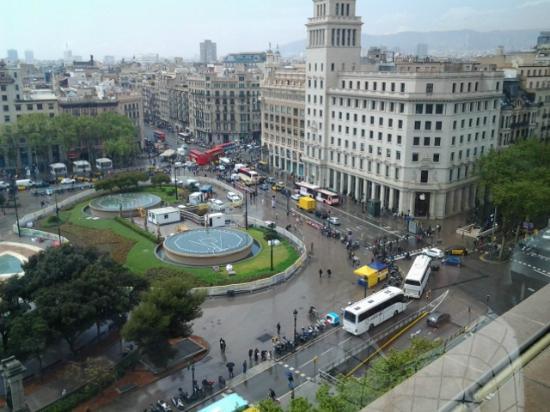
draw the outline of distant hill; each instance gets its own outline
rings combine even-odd
[[[471,30],[459,30],[457,31],[411,32],[403,32],[386,35],[377,35],[363,34],[362,39],[362,45],[364,49],[374,46],[384,46],[391,50],[396,50],[407,54],[416,52],[416,48],[419,43],[427,43],[429,54],[440,55],[471,55],[494,52],[498,46],[504,46],[505,51],[527,50],[533,47],[541,30],[509,30],[482,32]],[[304,52],[306,45],[306,40],[300,40],[281,46],[280,51],[285,56],[297,56]]]

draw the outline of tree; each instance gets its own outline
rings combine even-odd
[[[76,343],[80,335],[95,323],[99,334],[100,323],[117,318],[126,313],[137,303],[137,293],[144,288],[144,281],[129,272],[107,256],[103,256],[93,249],[80,248],[70,245],[64,245],[59,248],[50,248],[30,258],[24,266],[25,276],[16,281],[22,291],[18,294],[27,300],[35,303],[37,311],[50,329],[65,339],[74,354],[77,348]]]
[[[480,187],[488,193],[493,203],[497,208],[498,214],[502,221],[501,229],[504,243],[515,229],[516,237],[522,222],[537,220],[545,223],[548,216],[548,204],[550,204],[550,145],[536,140],[528,140],[501,151],[493,151],[479,161]]]
[[[145,182],[149,180],[149,176],[145,173],[141,172],[124,172],[122,173],[118,173],[108,178],[96,182],[95,186],[96,190],[112,190],[116,188],[122,191],[134,189],[138,187],[140,182]]]
[[[52,337],[51,332],[43,318],[35,311],[16,317],[12,324],[10,336],[10,344],[11,348],[10,352],[14,354],[21,360],[29,358],[35,358],[39,363],[40,374],[42,374],[42,365],[43,355]]]
[[[6,214],[5,211],[6,198],[3,192],[0,191],[0,206],[4,215]]]
[[[186,337],[190,335],[192,330],[191,321],[201,315],[200,305],[204,302],[204,295],[192,292],[188,282],[179,277],[170,277],[153,282],[149,290],[143,294],[142,301],[132,312],[129,320],[121,331],[126,340],[135,341],[144,353],[152,359],[158,356],[161,348],[164,352],[159,362],[172,355],[168,349],[168,339],[176,337]]]
[[[276,226],[275,223],[270,223],[267,228],[267,229],[264,234],[264,238],[267,242],[268,241],[279,239],[279,235],[275,229]]]
[[[261,412],[283,412],[283,409],[277,403],[270,399],[265,399],[260,402],[257,406],[260,411]]]
[[[164,184],[167,184],[171,182],[171,177],[164,173],[157,173],[153,175],[151,179],[151,183],[156,186],[160,186]]]

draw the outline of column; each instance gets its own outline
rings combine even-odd
[[[410,214],[414,216],[415,212],[415,199],[416,193],[413,191],[409,192],[408,191],[409,197],[409,203],[408,210]]]
[[[367,179],[362,179],[363,188],[362,199],[366,201],[367,198],[368,200],[368,183]]]
[[[462,188],[458,189],[456,189],[455,194],[455,200],[453,208],[453,212],[462,212]],[[457,205],[458,207],[458,208],[456,207]]]
[[[352,178],[351,174],[348,174],[347,177],[347,190],[346,188],[347,194],[352,192]]]
[[[429,209],[428,211],[427,218],[431,219],[435,217],[436,215],[436,198],[437,194],[436,193],[428,192],[430,195]]]
[[[371,181],[370,184],[371,189],[370,198],[374,200],[375,198],[376,200],[376,185],[375,183]]]
[[[395,207],[394,204],[394,189],[390,187],[389,188],[389,210],[392,211],[393,211]]]
[[[357,177],[355,177],[355,200],[356,198],[359,202],[361,200],[360,193],[360,179]]]

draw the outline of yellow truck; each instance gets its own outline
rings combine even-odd
[[[306,196],[301,196],[298,201],[298,205],[297,203],[298,208],[303,210],[307,212],[314,212],[316,209],[316,200],[310,197]]]

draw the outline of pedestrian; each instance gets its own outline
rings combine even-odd
[[[221,337],[219,342],[220,344],[220,348],[222,353],[225,353],[226,345],[226,343],[224,339],[222,338]]]
[[[332,273],[331,269],[328,269],[327,271],[327,275],[330,280]]]
[[[254,358],[255,362],[258,362],[259,356],[259,350],[257,347],[254,351]]]
[[[279,322],[278,322],[276,326],[277,330],[277,335],[280,336],[280,334],[281,326]]]
[[[232,362],[228,362],[226,365],[226,366],[228,370],[228,375],[230,379],[234,377],[234,368],[235,364]]]
[[[244,360],[242,366],[243,374],[246,374],[247,370],[247,362],[248,361]]]
[[[319,278],[322,278],[323,272],[323,270],[321,269],[319,269]]]
[[[429,301],[431,300],[431,296],[432,292],[431,289],[428,289],[426,293],[426,300]]]
[[[252,348],[250,348],[248,352],[249,359],[251,360],[253,356],[253,352],[254,352]]]

